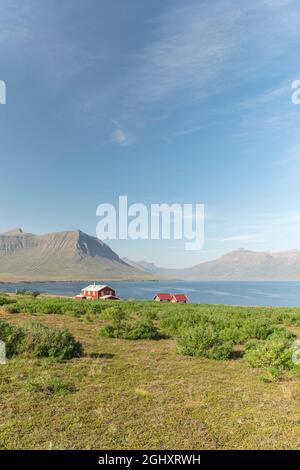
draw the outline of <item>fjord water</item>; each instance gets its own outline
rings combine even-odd
[[[151,300],[156,292],[186,293],[191,303],[225,304],[251,306],[300,306],[300,282],[259,282],[225,281],[191,281],[187,282],[181,281],[144,281],[140,282],[118,281],[107,282],[102,280],[96,282],[102,284],[109,283],[116,291],[118,296],[123,299],[134,299]],[[0,291],[9,292],[14,292],[19,289],[37,290],[44,293],[69,296],[73,296],[79,293],[81,289],[90,283],[86,281],[81,282],[65,282],[0,284]]]

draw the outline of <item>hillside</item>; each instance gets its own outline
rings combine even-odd
[[[0,281],[4,282],[23,281],[54,281],[110,279],[136,279],[147,278],[147,276],[124,262],[109,246],[96,238],[88,235],[79,230],[53,233],[42,235],[37,235],[25,233],[19,228],[0,235]]]
[[[66,281],[106,279],[107,280],[118,279],[135,280],[159,278],[187,280],[201,280],[282,281],[293,281],[300,280],[300,250],[296,249],[283,252],[258,252],[242,249],[230,252],[214,260],[201,263],[187,269],[169,269],[158,267],[154,264],[144,261],[133,261],[127,258],[122,259],[105,243],[79,230],[36,235],[24,232],[19,228],[0,234],[0,282],[27,281]]]
[[[293,250],[275,253],[269,252],[256,252],[248,250],[241,249],[231,252],[215,260],[199,264],[189,269],[183,270],[183,275],[185,279],[209,280],[232,280],[281,281],[287,281],[300,280],[300,250]]]
[[[283,252],[257,252],[243,249],[239,249],[228,253],[214,260],[198,264],[190,268],[184,269],[170,269],[160,268],[151,263],[144,262],[132,262],[127,259],[127,263],[131,264],[136,268],[160,277],[174,278],[184,280],[216,280],[267,281],[293,281],[300,280],[300,250],[296,249]]]

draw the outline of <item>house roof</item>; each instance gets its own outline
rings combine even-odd
[[[104,288],[108,288],[112,290],[113,290],[110,286],[106,285],[90,285],[82,289],[82,291],[87,291],[98,292],[104,289]]]
[[[171,297],[174,299],[176,299],[176,301],[181,302],[186,302],[188,301],[188,297],[184,294],[175,294]]]
[[[172,297],[173,296],[169,293],[159,293],[155,294],[154,298],[158,297],[161,300],[166,300],[170,301]]]

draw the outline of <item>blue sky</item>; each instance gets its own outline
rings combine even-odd
[[[291,103],[291,83],[300,77],[299,51],[300,41],[300,4],[295,0],[199,0],[195,1],[155,0],[43,0],[0,0],[0,78],[7,84],[7,104],[0,107],[0,132],[1,140],[0,231],[21,225],[26,231],[41,233],[79,228],[94,235],[97,223],[96,208],[100,203],[115,203],[119,195],[126,194],[132,203],[204,203],[206,216],[204,249],[199,252],[185,252],[184,241],[114,241],[108,243],[122,256],[152,261],[162,266],[189,266],[240,247],[256,250],[282,250],[300,247],[300,107]]]

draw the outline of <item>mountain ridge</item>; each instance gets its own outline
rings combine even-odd
[[[296,248],[280,252],[264,251],[253,251],[242,248],[228,252],[216,259],[197,264],[189,268],[177,269],[161,268],[152,263],[145,261],[133,261],[127,258],[121,259],[107,244],[95,237],[87,234],[79,229],[38,235],[24,232],[21,228],[16,228],[0,234],[0,282],[43,281],[69,281],[103,279],[110,280],[137,280],[164,279],[216,281],[234,280],[239,281],[300,281],[300,250]]]
[[[149,278],[147,276],[126,263],[107,245],[102,241],[79,230],[48,233],[43,235],[28,234],[19,228],[0,234],[0,281],[63,281],[89,280],[96,279],[133,279]]]
[[[132,265],[137,269],[145,270],[147,273],[147,266],[151,266],[151,274],[154,275],[183,280],[224,281],[228,280],[243,281],[300,281],[300,249],[292,249],[280,252],[264,251],[254,251],[241,248],[227,253],[216,259],[200,263],[195,265],[190,268],[177,269],[161,268],[145,261],[134,261]],[[126,258],[128,264],[132,264],[130,259]]]

